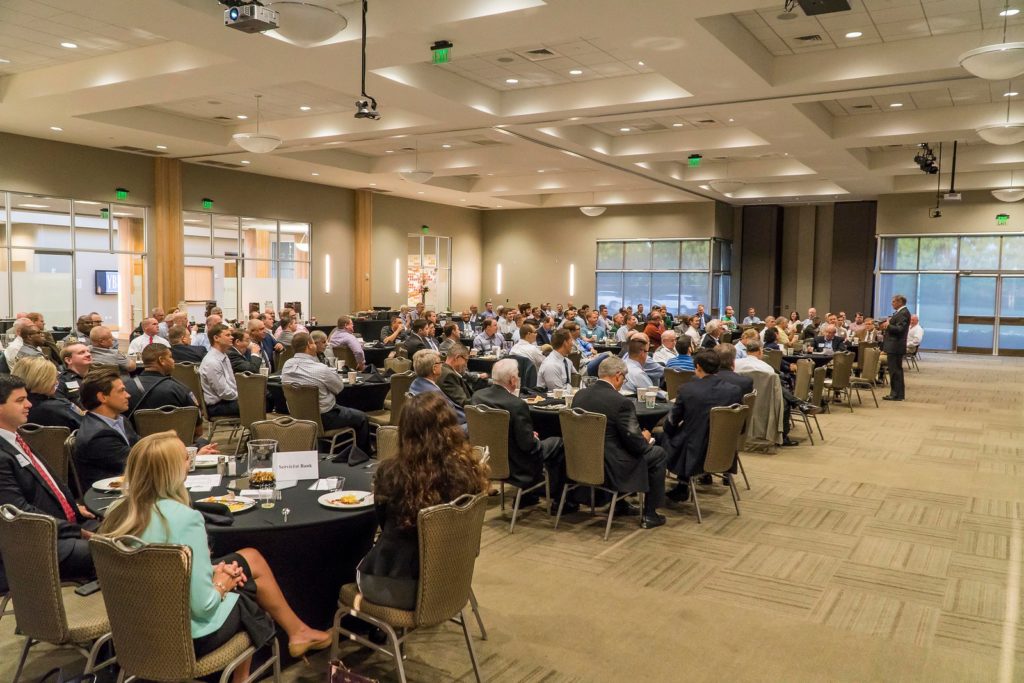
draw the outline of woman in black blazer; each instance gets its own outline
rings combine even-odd
[[[28,422],[45,426],[62,426],[74,431],[80,427],[83,413],[79,408],[65,398],[56,395],[57,385],[57,370],[49,360],[42,356],[37,356],[19,359],[12,374],[19,377],[25,382],[31,406],[28,417]]]

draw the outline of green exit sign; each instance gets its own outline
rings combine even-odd
[[[1009,214],[1001,213],[996,216],[997,224],[1001,226],[1007,225],[1010,217]]]
[[[129,195],[129,190],[122,188],[116,188],[115,192],[115,196],[118,201],[124,201],[128,199]]]
[[[702,155],[698,154],[691,154],[687,159],[689,167],[694,168],[699,167],[702,159]]]
[[[449,63],[451,56],[451,48],[443,48],[432,51],[432,62],[435,64],[440,64]]]
[[[208,210],[212,209],[214,203],[212,199],[206,198],[202,198],[202,208]]]

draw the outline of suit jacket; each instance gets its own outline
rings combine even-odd
[[[684,480],[702,473],[709,439],[711,408],[742,403],[743,394],[738,386],[716,374],[693,380],[681,386],[669,416],[664,425],[668,455],[668,469]]]
[[[573,399],[573,407],[605,415],[607,419],[606,423],[604,457],[606,486],[622,492],[648,492],[649,485],[645,455],[653,448],[643,436],[638,422],[634,401],[622,395],[609,383],[602,380],[576,394]]]
[[[705,329],[707,323],[712,320],[711,314],[704,312],[706,313],[700,314],[694,314],[700,319],[698,330],[703,333]]]
[[[832,338],[831,341],[825,339],[824,336],[818,336],[814,338],[813,345],[815,352],[820,352],[825,348],[831,346],[834,352],[841,352],[846,350],[846,343],[837,335]]]
[[[473,392],[469,384],[466,379],[445,363],[442,366],[442,374],[438,384],[444,394],[455,403],[460,406],[464,406],[469,400]]]
[[[543,326],[538,326],[537,331],[537,338],[536,342],[539,347],[546,344],[551,344],[551,332],[547,331]]]
[[[910,313],[904,305],[889,318],[889,324],[884,331],[884,337],[882,343],[882,350],[889,354],[897,355],[906,353],[906,348],[907,338],[910,326]]]
[[[227,352],[227,356],[235,373],[249,372],[254,373],[258,373],[262,365],[262,360],[260,356],[253,355],[251,351],[247,351],[245,355],[241,354],[236,348],[232,347]]]
[[[429,391],[435,391],[443,394],[448,401],[449,405],[456,414],[457,420],[465,429],[466,421],[465,414],[463,408],[454,402],[443,392],[439,386],[428,380],[421,377],[416,377],[410,385],[409,393],[416,395]]]
[[[178,344],[170,346],[172,357],[176,362],[190,362],[198,364],[201,363],[207,352],[207,348],[181,344]]]
[[[74,462],[83,488],[87,488],[95,482],[104,478],[118,476],[124,473],[127,457],[131,448],[140,439],[126,419],[124,425],[128,441],[93,412],[87,412],[83,419],[75,440]]]
[[[528,405],[520,398],[511,394],[501,385],[492,385],[475,393],[469,401],[470,405],[481,405],[504,410],[509,413],[508,453],[511,483],[519,487],[527,487],[541,479],[543,464],[539,441],[534,435],[534,430]]]
[[[412,359],[413,355],[418,351],[427,348],[431,348],[422,336],[410,333],[405,342],[404,345],[409,358]]]
[[[754,381],[749,377],[731,370],[724,370],[724,369],[715,374],[725,381],[735,386],[741,390],[743,396],[754,390]]]
[[[45,426],[65,426],[73,432],[80,427],[83,415],[81,409],[60,395],[47,396],[30,392],[29,401],[32,405],[29,412],[28,422]]]

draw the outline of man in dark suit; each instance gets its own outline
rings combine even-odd
[[[537,330],[537,338],[536,342],[538,346],[542,346],[546,344],[550,345],[552,342],[552,336],[555,326],[555,321],[553,317],[545,315],[540,321]]]
[[[247,322],[247,328],[249,333],[250,339],[259,346],[259,354],[265,366],[273,370],[275,361],[275,355],[285,350],[284,345],[277,341],[269,331],[264,320],[254,319]]]
[[[193,346],[191,336],[187,327],[181,326],[175,326],[169,330],[168,335],[172,356],[176,362],[189,362],[198,364],[202,362],[203,358],[206,354],[208,349],[204,347]]]
[[[470,373],[466,371],[468,363],[469,351],[466,347],[460,344],[456,344],[449,347],[442,368],[442,372],[438,384],[442,391],[456,404],[463,407],[469,400],[478,385],[486,385],[481,379],[486,380],[487,373]]]
[[[678,476],[679,482],[675,488],[668,493],[669,498],[678,502],[685,501],[689,496],[688,482],[690,477],[702,474],[708,444],[710,428],[710,412],[712,408],[741,403],[743,395],[739,387],[718,376],[720,365],[718,353],[710,350],[701,350],[694,357],[696,379],[681,386],[676,397],[676,401],[664,425],[663,445],[668,453],[668,468]]]
[[[700,348],[705,349],[713,349],[718,344],[723,331],[723,327],[719,321],[712,321],[707,323],[705,333],[701,339]]]
[[[439,353],[430,349],[422,349],[412,358],[413,370],[417,376],[410,385],[409,394],[416,395],[430,391],[441,393],[447,400],[450,406],[455,413],[458,421],[463,430],[467,431],[465,414],[462,406],[455,403],[445,394],[437,384],[440,380],[443,364]]]
[[[720,364],[719,370],[717,374],[720,378],[726,381],[740,389],[743,396],[754,391],[754,383],[752,378],[735,372],[736,348],[732,343],[724,343],[716,346],[714,350],[718,356]]]
[[[234,372],[239,373],[245,372],[258,373],[263,365],[263,360],[260,354],[261,350],[260,345],[252,342],[247,330],[234,328],[231,332],[232,338],[232,345],[226,354]]]
[[[598,370],[599,381],[578,393],[573,400],[573,407],[606,415],[605,451],[605,486],[621,492],[646,492],[640,527],[652,528],[665,524],[665,517],[656,511],[663,502],[666,465],[666,452],[660,447],[655,445],[650,433],[639,426],[634,401],[618,393],[627,376],[626,363],[621,359],[612,355],[601,362]]]
[[[75,440],[74,460],[82,486],[86,488],[98,480],[123,474],[130,449],[140,439],[123,415],[129,408],[130,394],[115,369],[105,369],[91,372],[82,383],[81,398],[83,406],[87,411]]]
[[[697,331],[701,333],[705,332],[707,323],[708,323],[712,320],[712,316],[705,312],[704,304],[699,304],[697,308],[697,312],[695,315],[698,319]]]
[[[183,384],[171,376],[175,363],[170,349],[160,344],[151,344],[143,349],[141,359],[144,365],[144,372],[128,380],[127,387],[130,395],[129,406],[126,416],[131,421],[137,410],[156,409],[164,406],[181,407],[199,407],[197,397]],[[203,431],[202,420],[197,422],[195,438],[201,437]]]
[[[830,348],[833,353],[845,351],[846,347],[845,343],[836,333],[836,325],[826,324],[820,327],[822,334],[814,338],[813,346],[815,353],[828,353]]]
[[[519,397],[520,382],[518,363],[513,359],[507,358],[497,362],[492,369],[493,385],[475,392],[469,401],[470,405],[482,405],[507,411],[509,415],[508,455],[509,459],[510,483],[519,488],[527,489],[541,481],[541,468],[547,469],[552,497],[549,513],[557,514],[557,506],[553,502],[558,499],[565,482],[564,452],[562,438],[550,437],[541,440],[534,431],[528,405]],[[523,497],[520,506],[535,504],[539,499],[538,494],[532,493]],[[573,512],[579,508],[577,504],[567,501],[562,513]]]
[[[412,358],[417,351],[424,349],[438,350],[438,346],[434,338],[434,333],[433,326],[426,318],[422,317],[413,321],[412,326],[412,331],[406,340],[404,344],[408,357]]]
[[[75,341],[65,345],[61,351],[61,359],[66,369],[59,374],[57,394],[65,398],[80,407],[80,391],[81,383],[92,367],[92,357],[88,345]]]
[[[19,377],[0,375],[0,504],[10,504],[22,511],[50,516],[57,520],[57,554],[61,579],[91,579],[95,575],[87,540],[97,525],[95,517],[83,507],[75,504],[73,496],[67,486],[51,473],[20,436],[17,429],[26,423],[31,404],[28,400],[24,382]],[[0,561],[0,590],[6,589],[6,578]]]
[[[895,312],[887,320],[882,322],[880,326],[884,334],[882,349],[887,355],[887,368],[890,375],[891,390],[889,395],[883,397],[883,400],[898,401],[905,401],[905,392],[903,360],[905,355],[911,316],[906,306],[906,297],[897,293],[891,300],[891,305]]]

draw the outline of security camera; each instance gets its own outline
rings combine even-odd
[[[357,110],[354,118],[378,120],[381,118],[381,114],[376,110],[376,101],[371,105],[372,100],[362,99],[355,102]]]
[[[942,218],[942,212],[940,208],[930,208],[929,211],[929,218]]]

